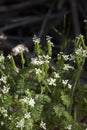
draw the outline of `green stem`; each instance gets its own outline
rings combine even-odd
[[[25,62],[24,56],[22,51],[20,54],[21,58],[22,68],[23,70]]]
[[[17,71],[17,68],[13,57],[11,57],[11,60],[14,70]]]
[[[76,106],[75,104],[74,111],[74,121],[76,121],[77,117],[77,113]]]
[[[21,130],[23,130],[23,127],[21,127]]]
[[[70,114],[72,110],[72,105],[74,101],[73,97],[74,99],[74,95],[77,85],[78,81],[80,77],[82,70],[85,60],[85,57],[81,66],[80,64],[80,68],[79,66],[78,71],[76,79],[74,84],[73,87],[71,95],[71,99],[70,110]]]

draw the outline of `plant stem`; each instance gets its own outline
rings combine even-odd
[[[85,60],[85,59],[84,57],[82,65],[80,66],[78,70],[78,74],[75,81],[72,91],[71,95],[71,99],[70,110],[69,110],[71,114],[72,110],[72,105],[74,101],[73,100],[74,95],[77,84],[81,74],[82,70]]]

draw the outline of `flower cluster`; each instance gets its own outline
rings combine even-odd
[[[20,101],[29,105],[32,107],[34,107],[35,103],[34,99],[26,97],[22,99],[20,99]]]
[[[46,55],[41,55],[43,56],[39,55],[38,57],[32,58],[31,59],[31,63],[34,65],[39,65],[37,66],[41,65],[45,63],[49,63],[49,62],[51,58],[50,56]]]
[[[75,54],[79,56],[82,55],[83,57],[87,57],[87,51],[82,48],[82,46],[78,46],[80,47],[75,50]]]
[[[0,56],[0,130],[4,130],[4,128],[8,130],[56,130],[54,129],[74,130],[75,127],[76,129],[77,130],[87,130],[87,128],[77,123],[75,120],[77,120],[87,112],[87,101],[85,97],[87,91],[86,90],[86,86],[81,86],[79,81],[82,69],[82,64],[84,59],[87,55],[86,51],[85,46],[83,47],[82,37],[76,40],[79,40],[76,44],[75,48],[72,53],[73,54],[67,54],[63,52],[61,52],[57,55],[56,62],[53,63],[52,56],[52,47],[54,47],[54,45],[52,41],[50,36],[46,36],[46,47],[41,47],[40,42],[40,38],[37,38],[35,34],[33,40],[34,44],[35,48],[34,47],[35,54],[33,58],[30,57],[30,56],[25,59],[23,53],[21,52],[28,51],[26,47],[22,45],[18,46],[16,47],[18,48],[13,48],[12,52],[14,52],[14,55],[19,54],[21,61],[21,67],[17,66],[14,59],[12,55],[8,55],[6,58],[2,53]],[[83,112],[83,108],[85,109]]]

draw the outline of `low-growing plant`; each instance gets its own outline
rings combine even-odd
[[[7,57],[4,57],[3,53],[1,53],[0,58],[0,130],[85,130],[87,126],[83,126],[78,120],[80,118],[84,115],[87,115],[87,97],[86,99],[87,86],[81,86],[80,81],[80,77],[83,67],[84,62],[87,55],[86,48],[84,41],[84,39],[82,35],[79,36],[79,37],[74,40],[73,44],[74,46],[72,54],[65,54],[64,52],[60,52],[57,55],[56,61],[56,65],[54,66],[53,67],[51,63],[52,59],[52,47],[54,47],[53,43],[51,41],[51,37],[47,36],[46,39],[46,44],[45,48],[42,47],[40,43],[40,39],[35,36],[34,37],[33,39],[35,48],[35,56],[30,58],[30,54],[25,60],[23,53],[22,49],[19,54],[21,59],[21,67],[17,67],[17,66],[14,59],[12,55],[8,55]],[[25,66],[25,62],[27,62],[26,64]]]

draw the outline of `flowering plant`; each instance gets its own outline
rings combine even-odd
[[[42,49],[40,42],[40,38],[39,40],[36,36],[33,38],[35,49],[35,56],[31,58],[30,55],[25,59],[23,54],[23,50],[20,49],[19,55],[20,55],[22,67],[18,68],[12,55],[9,55],[6,57],[3,56],[3,53],[1,53],[0,58],[0,130],[85,130],[86,126],[84,126],[78,122],[78,118],[80,117],[84,114],[87,113],[87,99],[83,96],[87,93],[81,89],[87,90],[86,86],[82,88],[80,84],[79,80],[85,59],[87,55],[86,48],[83,37],[81,34],[79,37],[75,39],[74,44],[74,48],[72,54],[64,54],[64,52],[60,52],[57,56],[56,61],[56,65],[52,67],[52,47],[54,47],[53,42],[52,44],[51,39],[48,35],[46,39],[47,47],[47,48]],[[85,106],[84,108],[84,112],[82,112],[79,108],[83,108],[83,104]],[[79,100],[80,97],[80,102]],[[80,112],[80,116],[79,115]]]

